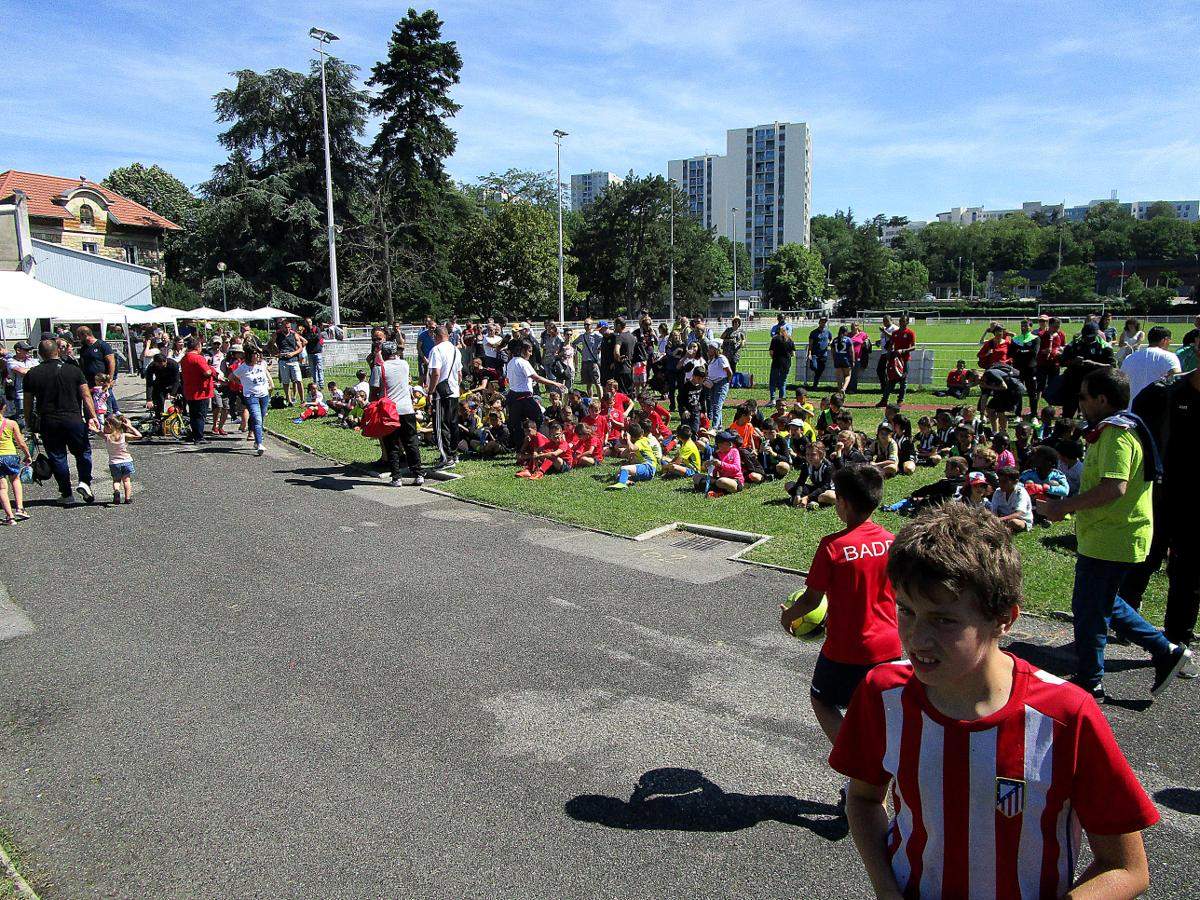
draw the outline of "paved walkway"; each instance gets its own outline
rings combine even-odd
[[[161,444],[136,448],[138,493],[132,507],[90,506],[61,510],[48,504],[53,488],[34,490],[31,522],[5,532],[3,582],[13,601],[0,606],[0,786],[0,825],[13,835],[47,897],[301,896],[521,897],[738,897],[864,896],[865,880],[833,804],[839,782],[822,762],[827,750],[809,709],[806,690],[816,648],[779,632],[775,603],[798,585],[785,574],[731,563],[693,546],[648,548],[343,474],[337,467],[270,442],[262,459],[231,439],[196,450]],[[1166,819],[1149,837],[1157,897],[1192,895],[1200,822],[1194,686],[1180,686],[1147,712],[1136,709],[1151,679],[1145,668],[1127,668],[1111,678],[1110,718]],[[1030,621],[1020,639],[1025,653],[1044,658],[1061,633]],[[638,783],[654,800],[629,804]]]

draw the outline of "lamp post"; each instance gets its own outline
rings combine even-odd
[[[217,263],[217,268],[221,276],[223,311],[228,311],[225,280],[225,274],[227,267],[225,262],[222,261]]]
[[[737,244],[734,239],[737,233],[736,223],[737,207],[731,207],[731,252],[733,260],[733,316],[738,315],[737,284],[737,253],[736,255]]]
[[[309,36],[317,41],[317,48],[321,58],[321,77],[322,117],[324,140],[324,155],[326,186],[327,225],[328,235],[330,282],[330,299],[332,323],[335,327],[340,326],[340,312],[336,255],[336,231],[334,219],[329,131],[328,122],[325,63],[326,57],[326,45],[340,39],[335,35],[322,29],[314,27],[310,29]]]
[[[556,145],[557,179],[556,183],[558,227],[558,283],[559,325],[560,329],[565,327],[564,281],[563,232],[562,215],[562,190],[561,167],[561,140],[569,134],[557,128],[553,133]]]
[[[957,256],[957,297],[961,300],[961,256]]]
[[[674,223],[675,189],[673,184],[668,182],[670,205],[670,257],[669,280],[669,319],[672,328],[674,327],[675,313],[674,286],[674,264],[675,260],[674,253]]]

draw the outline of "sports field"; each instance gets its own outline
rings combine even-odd
[[[614,464],[536,480],[516,479],[510,458],[497,461],[463,461],[455,471],[465,477],[436,486],[458,496],[561,521],[630,536],[673,522],[706,524],[772,535],[773,539],[753,553],[753,560],[806,570],[820,539],[842,527],[833,510],[804,512],[786,506],[783,482],[767,482],[732,496],[711,500],[692,492],[690,483],[657,479],[617,492],[605,490],[615,471]],[[1062,523],[1017,537],[1025,569],[1025,590],[1029,609],[1042,612],[1069,610],[1074,564],[1074,538],[1071,523]],[[293,425],[289,411],[271,410],[268,426],[309,446],[322,455],[346,462],[371,462],[379,457],[378,443],[322,419]],[[885,483],[885,504],[890,504],[941,475],[939,471],[922,469],[912,476],[895,478]],[[1161,622],[1166,586],[1162,575],[1154,577],[1144,610],[1152,621]],[[878,409],[854,409],[855,427],[871,434],[881,417]],[[879,512],[876,520],[894,532],[907,521],[889,512]]]

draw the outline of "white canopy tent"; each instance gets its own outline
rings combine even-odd
[[[142,310],[125,307],[124,320],[130,324],[160,324],[177,323],[178,311],[167,307],[161,307]]]
[[[264,306],[244,313],[245,320],[266,320],[282,318],[298,319],[301,317],[285,310],[269,306]]]
[[[205,306],[202,306],[188,311],[184,317],[203,320],[230,321],[237,320],[234,316],[229,313]]]

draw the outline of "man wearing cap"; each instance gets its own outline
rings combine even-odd
[[[584,385],[587,396],[600,395],[600,383],[601,335],[595,332],[593,319],[589,317],[584,320],[584,331],[574,340],[573,345],[579,352],[581,363],[581,379]]]
[[[32,346],[26,341],[18,341],[14,346],[13,353],[8,355],[5,360],[8,373],[13,382],[13,404],[11,410],[12,416],[20,428],[24,426],[23,410],[24,406],[24,378],[36,364],[30,353]]]
[[[458,348],[449,342],[447,328],[439,325],[434,328],[434,346],[430,352],[427,364],[426,385],[427,395],[433,410],[432,420],[437,446],[440,456],[440,467],[452,467],[457,464],[457,453],[453,440],[456,421],[462,369],[461,356]]]
[[[68,452],[75,457],[78,479],[75,490],[86,503],[95,502],[91,486],[92,465],[89,430],[99,431],[100,427],[86,379],[81,369],[62,360],[57,340],[47,339],[38,344],[42,362],[25,376],[25,388],[29,401],[30,428],[40,434],[60,492],[60,504],[67,505],[73,500],[67,458]],[[81,408],[85,411],[86,423],[81,415]]]
[[[1101,337],[1099,327],[1096,322],[1090,320],[1085,322],[1079,335],[1065,347],[1060,357],[1063,379],[1058,398],[1063,410],[1063,418],[1074,418],[1079,408],[1079,392],[1083,379],[1093,371],[1102,367],[1112,367],[1116,365],[1115,351]]]

